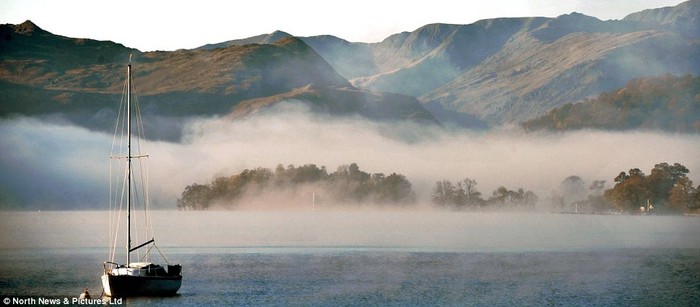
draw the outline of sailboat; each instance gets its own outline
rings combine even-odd
[[[142,153],[141,142],[143,138],[143,126],[136,97],[133,92],[131,55],[130,55],[125,86],[125,91],[117,117],[117,122],[110,160],[110,260],[103,263],[104,272],[101,278],[105,295],[112,297],[158,296],[175,296],[182,283],[181,264],[169,264],[155,243],[150,224],[149,203],[147,181],[148,174],[145,162],[149,156]],[[118,242],[126,243],[125,261],[122,265],[114,261]],[[150,262],[151,251],[155,248],[167,264],[167,267]],[[126,203],[126,229],[121,229],[124,203]],[[132,237],[148,241],[132,246]],[[125,239],[119,240],[119,235],[126,232]],[[134,214],[138,210],[144,212],[143,216]],[[143,228],[136,224],[137,220],[144,223]],[[120,186],[113,189],[112,180]],[[132,134],[138,134],[133,142]],[[132,131],[132,126],[136,127],[136,132]],[[113,172],[112,168],[117,168],[118,172]],[[126,136],[118,138],[118,134]],[[140,252],[145,249],[145,254]]]

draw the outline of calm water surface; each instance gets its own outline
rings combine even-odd
[[[163,212],[157,231],[161,249],[170,261],[183,264],[183,285],[176,297],[155,299],[141,298],[127,300],[128,305],[182,305],[205,304],[240,305],[463,305],[666,306],[697,306],[700,299],[700,219],[689,217],[581,216],[538,214],[508,214],[397,212],[323,212],[319,213],[279,212]],[[0,297],[75,297],[87,286],[95,297],[101,292],[100,277],[107,250],[100,241],[107,236],[100,222],[103,212],[0,212]],[[71,220],[82,222],[77,227]]]

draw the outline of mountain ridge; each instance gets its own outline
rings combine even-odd
[[[575,12],[554,18],[542,17],[498,18],[481,20],[471,24],[428,24],[413,31],[396,33],[377,43],[354,43],[329,35],[297,37],[283,31],[203,46],[189,50],[143,53],[116,43],[62,37],[43,30],[29,21],[19,25],[2,25],[0,88],[16,100],[36,101],[37,97],[49,97],[53,102],[38,103],[56,112],[70,109],[71,103],[96,111],[100,108],[88,102],[87,94],[113,96],[119,91],[122,77],[116,66],[132,52],[140,69],[136,78],[151,102],[153,113],[169,116],[202,115],[225,115],[236,110],[236,105],[245,101],[248,106],[266,106],[282,97],[308,94],[310,89],[324,88],[324,93],[347,94],[356,90],[363,91],[362,99],[347,103],[356,105],[372,101],[379,104],[394,105],[389,101],[377,101],[376,97],[399,97],[381,93],[401,94],[409,111],[399,109],[387,118],[407,119],[396,114],[430,113],[441,122],[459,118],[492,126],[521,123],[545,114],[556,107],[583,100],[622,86],[631,79],[668,74],[681,75],[700,75],[700,0],[690,0],[673,7],[646,10],[630,14],[621,20],[602,20]],[[0,114],[37,110],[3,98]],[[42,46],[30,38],[43,37]],[[417,110],[413,96],[423,105]]]
[[[696,0],[692,0],[681,3],[676,6],[671,6],[654,9],[649,9],[627,15],[622,19],[625,21],[639,22],[649,25],[653,25],[681,33],[688,37],[696,38],[700,37],[700,1]]]
[[[142,53],[115,43],[83,39],[74,39],[52,34],[28,21],[20,25],[1,25],[0,30],[7,39],[2,41],[2,54],[0,65],[0,90],[7,94],[0,98],[0,116],[13,114],[38,115],[50,113],[60,113],[73,122],[93,128],[108,130],[108,124],[93,125],[100,121],[95,118],[115,112],[124,81],[123,68],[129,55],[133,53],[134,79],[147,116],[162,116],[178,118],[196,116],[227,115],[242,101],[281,95],[309,85],[319,88],[344,88],[352,86],[309,46],[297,38],[280,34],[281,38],[270,44],[249,44],[200,50],[159,51]],[[366,96],[378,98],[362,101],[378,110],[386,110],[383,104],[395,106],[394,112],[383,112],[381,116],[365,111],[357,114],[377,120],[411,120],[399,116],[416,113],[423,114],[427,122],[436,123],[432,115],[419,104],[412,103],[416,98],[403,96],[404,104],[391,100],[382,100],[389,95],[377,95],[356,88]],[[340,105],[334,105],[339,108],[324,110],[330,114],[344,114]],[[165,138],[175,140],[178,136],[170,134]],[[348,100],[349,105],[360,102]],[[407,107],[410,112],[401,109]]]
[[[587,98],[622,85],[630,79],[669,73],[679,75],[700,73],[700,44],[695,36],[679,33],[653,23],[630,20],[604,21],[578,13],[570,13],[555,18],[535,17],[489,19],[461,26],[442,24],[427,25],[409,33],[401,33],[368,47],[375,49],[373,58],[380,59],[383,54],[399,53],[403,50],[423,50],[412,59],[408,53],[394,57],[408,63],[402,67],[374,65],[385,70],[376,73],[369,69],[371,75],[357,77],[340,69],[338,71],[358,87],[414,95],[423,103],[438,103],[448,110],[476,115],[494,125],[521,122],[543,114],[552,108],[562,104]],[[461,29],[453,37],[465,36],[462,42],[477,42],[479,37],[488,37],[493,46],[490,50],[479,45],[466,52],[467,43],[458,44],[448,40],[428,51],[420,48],[428,45],[423,42],[415,49],[404,46],[407,41],[422,41],[411,36],[434,32],[439,27],[452,30]],[[563,79],[570,79],[570,83],[578,82],[576,75],[587,76],[587,83],[573,86],[561,83]],[[512,26],[508,31],[498,31],[501,37],[497,39],[486,31],[500,25],[502,29]],[[532,77],[513,84],[513,77],[528,71]],[[571,49],[585,56],[587,61],[565,56]],[[685,2],[687,9],[697,11],[699,0]],[[342,61],[331,55],[318,52],[331,63]],[[691,20],[689,28],[700,25]],[[473,55],[477,59],[470,62],[468,55]],[[579,38],[586,44],[575,44]],[[557,74],[550,73],[552,68],[558,70]],[[545,69],[540,72],[532,71],[535,68]],[[634,55],[629,59],[625,59],[625,54]],[[539,50],[539,54],[532,54],[533,49]],[[512,86],[522,89],[513,92]],[[480,29],[469,33],[466,29]],[[519,54],[531,54],[527,58]],[[511,62],[509,66],[499,62]],[[308,44],[316,49],[315,43]]]
[[[650,9],[628,15],[622,20],[603,20],[575,12],[554,18],[540,17],[500,18],[481,20],[468,25],[448,24],[429,24],[410,32],[396,33],[377,43],[352,43],[330,36],[300,37],[356,87],[415,96],[426,106],[439,104],[443,110],[473,115],[493,125],[523,122],[544,114],[552,108],[591,97],[624,85],[630,79],[667,74],[700,74],[700,23],[697,16],[700,11],[700,0],[691,0],[672,7]]]

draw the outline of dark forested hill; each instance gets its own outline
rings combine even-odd
[[[570,103],[551,111],[546,115],[522,124],[526,129],[531,130],[545,129],[550,130],[568,130],[589,128],[596,129],[622,130],[637,129],[660,130],[673,132],[692,133],[700,133],[700,77],[693,77],[689,75],[681,77],[668,75],[661,77],[636,79],[629,82],[625,87],[601,94],[597,98],[574,104]]]

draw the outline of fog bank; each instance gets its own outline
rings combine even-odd
[[[353,210],[345,211],[296,211],[158,211],[154,216],[153,225],[159,248],[171,250],[207,252],[205,248],[235,248],[242,252],[268,252],[278,248],[373,248],[427,251],[480,252],[487,251],[587,251],[622,248],[700,248],[700,225],[697,217],[667,216],[583,215],[539,213],[477,213],[473,212]],[[0,212],[0,246],[7,249],[20,248],[58,248],[91,247],[106,249],[108,230],[105,223],[107,211],[43,212]]]
[[[606,188],[611,188],[613,179],[619,173],[636,167],[646,172],[659,162],[681,163],[690,169],[689,177],[698,185],[700,169],[700,135],[677,135],[655,132],[622,132],[582,131],[562,133],[526,133],[515,130],[502,130],[485,132],[456,131],[413,123],[379,123],[357,118],[334,118],[308,114],[303,108],[294,108],[279,114],[273,113],[236,121],[225,118],[191,119],[185,125],[181,143],[150,142],[145,146],[150,157],[151,196],[156,207],[175,208],[175,201],[186,186],[193,183],[208,183],[217,176],[230,176],[248,168],[264,167],[274,169],[278,164],[299,166],[312,163],[332,171],[341,165],[356,163],[366,172],[390,174],[394,172],[405,175],[416,191],[419,200],[427,201],[435,181],[444,179],[457,181],[468,177],[478,182],[477,188],[486,198],[499,186],[532,190],[543,200],[568,176],[577,175],[587,181],[607,180]],[[108,188],[108,156],[113,136],[62,123],[41,121],[37,119],[19,117],[0,121],[0,168],[0,208],[107,208]]]

